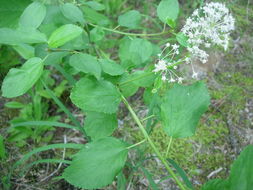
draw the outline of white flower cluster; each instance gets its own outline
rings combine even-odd
[[[195,60],[199,60],[203,63],[206,63],[208,59],[208,55],[205,50],[210,47],[215,45],[220,46],[227,50],[229,41],[229,36],[232,30],[234,30],[234,19],[224,4],[220,3],[213,2],[205,5],[205,6],[195,10],[190,18],[187,19],[185,25],[181,31],[188,39],[187,41],[188,45],[187,50],[189,51],[190,55],[186,57],[175,60],[175,55],[179,54],[179,45],[175,44],[171,45],[172,44],[167,43],[160,54],[158,54],[159,59],[155,66],[153,72],[161,74],[163,81],[175,82],[182,83],[183,78],[178,76],[175,70],[177,67],[177,65],[184,62],[191,65],[193,73],[192,78],[198,79],[198,73],[194,69],[192,62]],[[164,57],[163,54],[167,54]]]
[[[161,73],[163,82],[164,81],[175,82],[182,83],[183,78],[178,76],[173,70],[177,69],[177,63],[182,60],[178,60],[176,61],[174,60],[175,56],[179,54],[179,46],[178,44],[174,44],[166,43],[166,44],[161,53],[159,54],[158,55],[158,60],[156,64],[155,63],[155,68],[152,72],[159,73],[157,72]],[[163,55],[164,54],[166,55]]]
[[[208,55],[204,49],[208,48],[212,45],[222,46],[227,51],[228,45],[230,32],[234,29],[234,19],[224,4],[213,2],[211,2],[200,8],[195,10],[190,18],[187,19],[185,25],[182,29],[182,32],[188,37],[188,41],[189,47],[187,48],[191,55],[193,59],[199,59],[202,63],[206,63],[208,59]]]

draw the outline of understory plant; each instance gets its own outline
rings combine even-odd
[[[155,155],[161,162],[167,173],[173,180],[180,190],[195,189],[189,179],[182,174],[180,167],[169,159],[169,151],[173,143],[173,139],[190,137],[195,134],[197,125],[201,117],[207,110],[210,103],[210,98],[204,81],[200,81],[201,77],[195,65],[197,61],[207,64],[209,53],[214,48],[228,50],[230,34],[234,29],[234,19],[225,4],[212,2],[207,3],[195,10],[191,16],[184,21],[183,28],[177,19],[180,12],[178,0],[162,0],[157,6],[158,20],[142,14],[136,10],[128,10],[114,18],[109,19],[108,15],[118,14],[114,6],[122,7],[125,1],[115,1],[113,5],[108,2],[100,3],[96,1],[75,0],[71,2],[44,0],[31,2],[24,10],[16,23],[0,28],[0,43],[11,47],[20,54],[24,63],[19,67],[12,68],[4,78],[2,86],[2,96],[8,98],[15,98],[25,94],[38,99],[41,104],[41,98],[50,99],[64,112],[72,123],[57,122],[58,118],[46,119],[40,114],[48,109],[39,109],[40,115],[32,120],[27,120],[20,122],[11,122],[10,132],[21,127],[30,128],[39,128],[43,126],[68,128],[79,132],[83,137],[85,144],[64,143],[60,144],[53,144],[38,148],[28,153],[20,160],[15,163],[7,176],[3,179],[6,189],[11,189],[13,172],[29,159],[34,154],[56,148],[78,149],[72,160],[56,159],[43,159],[30,163],[25,169],[41,163],[62,163],[68,165],[59,178],[65,180],[74,186],[84,189],[93,189],[102,188],[112,183],[117,179],[118,189],[127,189],[124,185],[119,185],[125,178],[124,170],[128,157],[128,153],[144,144],[152,149]],[[253,147],[249,145],[233,165],[230,177],[226,180],[218,180],[210,181],[202,187],[203,190],[220,189],[249,189],[253,186],[252,181],[252,161]],[[112,136],[118,126],[118,112],[126,108],[143,136],[143,141],[132,143],[124,141],[122,137]],[[55,91],[50,88],[55,85],[48,80],[55,73],[61,74],[71,91],[69,97],[71,101],[85,116],[84,123],[80,122],[61,100]],[[162,152],[155,145],[150,136],[156,125],[161,125],[165,132],[170,138],[167,149]],[[148,110],[144,118],[140,118],[132,106],[135,96],[139,89],[143,89],[144,93],[140,95],[143,99]],[[138,32],[143,31],[142,22],[144,16],[160,28],[161,32],[156,33]],[[4,6],[10,6],[10,1],[4,0]],[[158,189],[158,185],[153,182],[152,189]],[[235,176],[240,173],[240,180]],[[128,97],[133,97],[130,103]],[[148,172],[143,168],[144,173]]]

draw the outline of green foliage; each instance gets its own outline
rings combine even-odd
[[[19,18],[23,11],[30,2],[30,0],[24,0],[20,1],[12,0],[1,0],[0,14],[0,18],[5,18],[0,20],[0,27],[8,27],[13,28],[17,26],[18,24]],[[15,5],[15,9],[14,7]]]
[[[112,76],[122,75],[125,71],[123,67],[120,65],[116,63],[112,60],[104,59],[100,59],[99,61],[101,65],[103,72],[104,72]]]
[[[200,189],[203,190],[211,190],[218,189],[231,190],[235,190],[240,189],[249,190],[252,188],[253,182],[253,175],[252,171],[253,169],[252,167],[253,147],[252,145],[248,145],[241,153],[237,159],[233,162],[229,178],[225,180],[219,179],[215,179],[208,182]]]
[[[207,109],[210,102],[210,98],[207,90],[203,82],[198,82],[192,85],[186,86],[176,85],[165,93],[165,97],[162,103],[161,107],[161,111],[162,121],[164,129],[168,135],[174,138],[179,138],[191,136],[195,133],[196,126],[201,116]]]
[[[179,7],[178,0],[162,0],[159,4],[157,8],[157,14],[160,20],[165,23],[170,22],[168,23],[170,26],[173,25],[169,23],[175,23],[173,22],[177,19],[179,12]]]
[[[71,24],[68,24],[64,25],[55,30],[51,35],[48,41],[49,46],[53,48],[56,48],[63,45],[67,42],[76,38],[82,33],[82,28],[79,27],[75,25]]]
[[[26,8],[20,18],[19,23],[20,27],[34,28],[38,28],[44,19],[46,15],[46,8],[42,3],[35,1]]]
[[[82,53],[78,53],[80,54],[75,54],[70,57],[70,62],[69,60],[70,65],[79,71],[90,74],[94,75],[97,79],[99,79],[101,74],[101,67],[99,63],[96,58],[88,54]]]
[[[16,30],[11,29],[7,28],[0,28],[0,44],[14,45],[18,45],[24,43],[32,43],[30,44],[38,43],[42,43],[47,41],[46,35],[38,31],[39,30],[24,28],[20,28]]]
[[[124,167],[128,152],[127,147],[125,143],[119,140],[112,137],[107,137],[91,143],[86,144],[84,148],[77,154],[69,167],[64,170],[63,176],[65,180],[74,185],[80,188],[91,189],[101,188],[109,184],[113,181],[115,177],[121,170]]]
[[[3,96],[6,97],[10,98],[20,96],[27,92],[36,82],[40,77],[42,73],[43,69],[43,61],[39,58],[34,57],[25,62],[23,66],[19,69],[14,68],[9,71],[3,82],[2,88]]]
[[[88,135],[90,136],[92,140],[95,140],[112,135],[112,134],[117,127],[118,123],[117,119],[116,114],[108,114],[96,112],[88,112],[86,115],[85,124],[84,122],[84,127]],[[98,132],[99,130],[99,134]]]
[[[0,37],[1,50],[7,47],[20,56],[13,65],[23,63],[20,68],[12,68],[3,80],[2,93],[4,97],[12,98],[26,94],[5,104],[5,109],[12,113],[7,137],[5,141],[0,135],[0,159],[7,158],[5,144],[12,143],[19,147],[24,147],[30,142],[43,144],[51,141],[57,132],[69,134],[67,130],[73,130],[86,144],[74,144],[68,143],[47,145],[33,150],[27,153],[11,167],[9,175],[3,179],[6,189],[11,189],[12,173],[26,161],[32,160],[20,173],[24,177],[23,172],[38,164],[51,163],[70,164],[59,179],[64,179],[75,187],[85,189],[95,189],[102,188],[112,183],[117,178],[115,186],[120,190],[125,190],[128,184],[134,183],[133,176],[141,172],[149,182],[150,189],[159,189],[159,182],[155,181],[155,173],[165,174],[163,170],[153,172],[152,168],[144,168],[144,162],[150,159],[144,154],[152,150],[168,172],[164,179],[172,178],[182,190],[194,188],[184,171],[185,167],[191,177],[198,173],[196,169],[200,161],[206,162],[202,169],[212,169],[225,159],[221,151],[213,152],[208,157],[200,153],[194,156],[195,143],[203,145],[202,149],[208,149],[216,143],[223,144],[223,138],[229,133],[227,128],[215,123],[216,117],[208,117],[211,127],[207,126],[206,122],[197,133],[196,137],[177,139],[191,136],[195,133],[198,122],[210,103],[210,98],[204,83],[200,82],[186,86],[165,82],[161,72],[154,72],[154,66],[161,58],[167,61],[171,59],[186,58],[184,50],[188,45],[186,36],[176,27],[179,14],[179,4],[177,0],[162,0],[157,6],[149,2],[127,2],[123,0],[97,1],[87,1],[83,0],[71,1],[52,0],[26,1],[18,2],[2,0],[0,13],[9,23],[2,19],[0,23]],[[242,187],[246,189],[252,186],[252,169],[251,165],[252,147],[245,150],[233,165],[230,177],[226,180],[217,180],[208,182],[203,188],[210,189],[237,189]],[[45,154],[40,158],[36,160],[31,159],[33,155],[56,148],[63,148],[67,160],[57,158],[44,158]],[[242,89],[227,87],[225,91],[214,94],[215,98],[224,97],[227,92],[232,94],[229,98],[234,101],[239,101]],[[120,120],[127,115],[126,108],[142,133],[136,132],[132,125],[127,128],[121,126],[125,121]],[[130,104],[135,103],[145,101],[145,113],[135,113]],[[169,47],[167,42],[180,44],[179,51],[170,58],[169,48],[178,49],[175,45]],[[165,73],[181,76],[181,71],[170,65],[171,70],[162,69]],[[166,151],[169,136],[175,138],[168,158]],[[66,148],[82,149],[72,158],[72,153],[66,153]],[[128,151],[133,148],[135,152],[125,167]],[[131,146],[111,135],[136,143]],[[189,165],[189,158],[196,156],[196,165]],[[149,14],[156,7],[158,19]],[[85,120],[75,118],[81,111]],[[165,58],[159,57],[160,53],[166,53]],[[136,4],[141,10],[133,10]],[[151,25],[157,27],[161,31],[156,31]],[[161,50],[162,44],[166,44],[165,49]],[[175,65],[183,64],[180,59]],[[10,62],[7,58],[2,64]],[[75,104],[80,110],[72,108]],[[146,118],[138,118],[141,114]],[[141,22],[143,16],[146,22]],[[58,132],[59,127],[64,128]],[[126,106],[120,105],[121,101]],[[76,114],[71,114],[74,109]],[[19,27],[16,26],[19,19]],[[130,103],[125,97],[129,97]],[[251,82],[247,81],[249,87]],[[161,122],[164,131],[160,126]],[[118,129],[118,120],[120,125]]]
[[[82,79],[78,81],[72,90],[70,98],[74,104],[85,111],[91,111],[107,113],[115,113],[121,100],[120,96],[115,86],[111,83],[110,82],[101,80],[102,81],[97,81],[86,78],[82,78]]]
[[[189,46],[188,45],[187,41],[188,39],[184,34],[180,32],[181,33],[177,33],[176,36],[176,40],[177,38],[178,43],[185,47]]]
[[[62,13],[65,17],[73,22],[78,22],[82,24],[83,22],[84,24],[84,19],[82,11],[76,6],[71,3],[66,3],[61,6],[61,11]]]
[[[130,10],[132,11],[129,11],[118,17],[118,22],[120,26],[122,26],[127,27],[132,29],[137,28],[139,27],[141,20],[141,15],[138,11],[134,10]]]
[[[4,139],[0,134],[0,160],[5,158],[6,157],[6,153],[4,141]]]
[[[126,68],[133,67],[137,67],[149,60],[153,52],[153,48],[152,44],[148,40],[137,38],[132,39],[124,38],[122,42],[120,43],[119,56],[122,62],[122,65]]]

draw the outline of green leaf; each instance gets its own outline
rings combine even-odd
[[[91,80],[86,78],[82,78],[82,79],[78,81],[72,90],[70,98],[74,104],[85,111],[91,111],[107,113],[114,113],[117,111],[119,103],[120,103],[121,99],[120,95],[114,85],[107,81],[99,81]]]
[[[0,135],[0,159],[1,159],[5,158],[6,154],[5,146],[4,142],[4,138]]]
[[[30,1],[31,0],[24,0],[20,1],[14,0],[1,0],[0,13],[0,18],[4,18],[5,19],[0,19],[0,27],[4,27],[15,28],[18,24],[18,23],[20,16],[25,8],[29,5]]]
[[[51,35],[48,41],[49,46],[52,48],[56,48],[63,45],[67,42],[74,39],[80,35],[82,35],[81,34],[83,30],[78,26],[71,24],[67,24],[65,25],[64,25],[55,30]]]
[[[7,102],[5,105],[5,107],[15,109],[24,108],[25,106],[25,105],[19,102],[15,101],[10,101],[12,102]]]
[[[74,186],[85,189],[94,189],[101,188],[112,183],[116,175],[121,171],[125,164],[127,157],[128,150],[127,149],[126,143],[119,140],[111,137],[107,137],[91,143],[86,144],[84,148],[76,155],[70,166],[66,168],[63,174],[64,179]]]
[[[124,26],[132,29],[138,28],[140,24],[141,20],[141,15],[138,11],[134,10],[130,10],[132,11],[129,11],[118,17],[118,22],[120,26]]]
[[[93,9],[90,8],[86,6],[82,6],[82,11],[83,9],[85,19],[89,22],[103,26],[105,26],[109,24],[110,22],[108,18],[102,14],[101,14],[97,12]]]
[[[117,190],[126,190],[127,181],[125,176],[123,172],[121,171],[117,176]]]
[[[120,80],[119,87],[119,88],[124,96],[127,97],[134,95],[138,90],[139,88],[139,86],[134,83],[131,78],[130,74],[126,73],[125,73]]]
[[[93,28],[90,32],[90,38],[91,42],[96,42],[101,41],[104,37],[105,33],[104,30],[103,30],[98,27]]]
[[[104,72],[112,76],[115,76],[123,74],[125,72],[124,68],[120,65],[116,63],[112,60],[104,59],[100,59],[99,61],[101,65],[103,72]]]
[[[149,183],[149,186],[152,187],[152,190],[159,190],[158,186],[157,185],[153,179],[152,177],[153,177],[151,173],[143,167],[141,165],[140,168],[141,168]]]
[[[46,36],[42,33],[34,29],[24,28],[16,30],[11,29],[7,28],[0,28],[0,44],[14,45],[18,45],[24,43],[43,43],[47,41],[47,40]]]
[[[68,19],[74,22],[84,23],[84,19],[82,11],[75,5],[71,3],[66,3],[64,4],[60,7],[61,9],[62,14]]]
[[[84,4],[97,11],[100,11],[105,9],[105,6],[104,5],[99,3],[95,1],[86,1],[88,2],[84,2]]]
[[[184,170],[173,160],[168,158],[167,160],[169,161],[172,166],[173,164],[173,166],[176,170],[177,172],[181,177],[185,183],[188,188],[190,189],[194,189],[194,188],[191,182],[187,176]]]
[[[20,18],[19,25],[23,27],[34,28],[38,28],[43,21],[46,15],[46,7],[41,3],[37,1],[36,1],[32,3],[24,10],[24,11]]]
[[[84,147],[83,144],[79,144],[69,143],[65,144],[61,143],[59,144],[52,144],[37,148],[36,148],[31,151],[27,153],[19,160],[14,164],[12,168],[14,169],[16,168],[24,162],[28,160],[29,158],[35,154],[37,154],[37,153],[53,149],[60,148],[65,148],[78,149],[82,149]]]
[[[181,32],[180,32],[176,34],[176,38],[179,43],[180,44],[185,47],[189,46],[188,45],[187,40],[188,40],[187,36],[186,36]]]
[[[179,7],[178,0],[162,0],[159,4],[157,8],[157,14],[160,20],[165,23],[169,20],[175,21],[177,19],[179,12]]]
[[[16,45],[12,47],[25,59],[28,59],[34,57],[35,55],[34,56],[35,52],[35,48],[33,46],[26,44],[18,44],[20,45]]]
[[[227,180],[219,179],[214,179],[209,181],[201,187],[201,190],[230,190],[229,185],[228,187],[228,182]],[[244,190],[246,190],[245,188]]]
[[[84,125],[85,131],[86,131],[88,136],[90,136],[92,140],[95,140],[106,137],[111,135],[117,127],[118,123],[117,119],[116,114],[109,114],[94,112],[88,112],[86,115],[86,117]]]
[[[195,84],[188,86],[184,86],[175,84],[173,88],[168,90],[165,94],[161,107],[161,112],[162,122],[165,132],[170,136],[176,138],[188,137],[194,134],[197,125],[200,118],[203,113],[207,110],[210,103],[210,99],[207,88],[203,82],[196,82]]]
[[[125,67],[128,68],[132,66],[138,66],[145,62],[149,60],[153,52],[153,47],[152,45],[148,40],[136,38],[132,39],[125,38],[120,44],[119,56]]]
[[[3,94],[1,94],[5,97],[10,98],[16,97],[22,95],[28,91],[37,81],[40,77],[42,73],[43,69],[43,61],[39,58],[35,57],[30,59],[24,63],[21,68],[17,69],[18,68],[12,68],[8,73],[3,82],[2,89]]]
[[[154,72],[150,71],[138,70],[140,71],[136,71],[132,73],[131,73],[128,80],[132,80],[134,84],[140,87],[147,87],[151,86],[154,82],[156,76],[155,76]]]
[[[101,74],[101,67],[99,63],[95,57],[88,54],[82,53],[78,53],[80,54],[75,54],[70,57],[70,62],[69,60],[70,65],[79,71],[90,74],[94,75],[97,79],[99,79]]]
[[[247,190],[251,190],[253,186],[253,145],[248,145],[241,153],[237,159],[233,162],[229,179],[229,190],[236,190],[240,189]]]

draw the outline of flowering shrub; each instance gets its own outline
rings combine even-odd
[[[18,25],[15,29],[11,28],[0,28],[0,43],[13,47],[26,61],[21,67],[11,69],[6,76],[2,85],[2,95],[7,98],[14,98],[31,92],[32,88],[38,90],[41,97],[49,99],[55,102],[71,121],[71,125],[58,122],[36,120],[14,124],[11,129],[22,126],[51,126],[67,128],[79,131],[87,143],[85,145],[72,143],[54,144],[39,148],[27,154],[14,165],[6,181],[11,184],[13,171],[30,158],[33,154],[55,148],[70,148],[79,150],[72,161],[53,159],[40,160],[30,165],[47,162],[51,163],[58,162],[68,164],[61,177],[72,185],[84,189],[91,189],[102,188],[110,184],[117,178],[119,187],[120,181],[125,179],[123,170],[128,156],[128,152],[144,144],[150,146],[168,173],[181,190],[194,189],[193,185],[179,173],[173,167],[167,159],[172,140],[176,138],[184,138],[194,135],[199,120],[210,104],[210,98],[204,82],[198,81],[189,85],[183,84],[185,76],[179,72],[178,68],[184,64],[190,64],[193,72],[192,77],[197,80],[198,74],[194,68],[194,61],[199,60],[203,63],[208,62],[208,54],[206,50],[211,47],[220,46],[227,50],[229,45],[229,36],[234,27],[234,20],[225,5],[220,3],[208,3],[193,12],[192,16],[186,20],[185,25],[179,30],[175,28],[179,11],[179,4],[177,0],[162,0],[157,7],[157,15],[161,22],[165,25],[165,29],[159,33],[141,33],[125,32],[109,27],[111,20],[100,12],[105,10],[105,6],[95,1],[89,1],[77,0],[72,3],[39,1],[35,1],[26,7],[19,19]],[[122,102],[125,106],[143,135],[143,141],[132,144],[112,136],[118,125],[117,113]],[[73,104],[85,114],[85,121],[82,125],[59,99],[51,89],[50,74],[54,70],[58,71],[66,79],[71,90],[70,98]],[[248,147],[232,168],[230,179],[212,181],[203,186],[202,190],[221,189],[237,187],[239,182],[233,178],[245,159],[248,167],[250,155],[252,156],[252,147]],[[126,98],[134,95],[140,87],[144,88],[146,97],[145,102],[149,110],[145,118],[140,119]],[[168,143],[168,149],[165,155],[158,150],[150,136],[154,126],[157,122],[161,123],[165,132],[171,139]],[[123,27],[130,30],[139,28],[142,16],[137,10],[131,10],[118,17],[118,27]],[[168,42],[161,48],[145,38],[173,34],[172,42]],[[113,39],[105,36],[116,35],[119,44],[113,46],[113,51],[108,50]],[[250,171],[245,166],[241,176],[249,176]],[[251,183],[250,180],[244,180],[244,187]],[[157,184],[153,183],[153,189],[157,188]],[[125,189],[124,185],[118,189]]]

